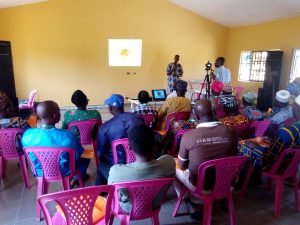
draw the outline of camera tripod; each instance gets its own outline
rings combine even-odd
[[[210,93],[211,95],[210,91],[211,77],[210,79],[209,70],[211,69],[206,69],[207,73],[206,74],[203,82],[201,88],[199,98],[202,93],[204,87],[205,85],[205,99],[209,99],[210,97]]]

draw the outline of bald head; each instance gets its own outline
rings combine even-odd
[[[203,119],[207,121],[213,120],[213,114],[212,105],[210,101],[206,99],[201,99],[197,101],[193,108],[194,113],[196,116],[198,120],[203,120]]]
[[[60,119],[60,110],[58,105],[56,102],[48,100],[48,101],[41,102],[37,107],[37,114],[40,118],[42,122],[42,124],[51,125],[55,125]]]

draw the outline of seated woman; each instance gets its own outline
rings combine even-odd
[[[158,112],[158,118],[161,125],[161,129],[164,130],[166,129],[166,120],[168,115],[172,113],[179,112],[190,112],[191,110],[191,100],[186,98],[185,94],[187,90],[187,82],[183,81],[184,80],[180,80],[176,82],[176,89],[177,97],[170,98],[166,100]]]
[[[79,121],[95,119],[100,120],[102,119],[100,114],[99,111],[95,110],[87,110],[87,107],[89,99],[87,97],[81,90],[76,90],[73,94],[71,98],[72,103],[76,105],[77,109],[73,110],[69,110],[65,112],[62,127],[63,129],[67,129],[69,123],[75,121]],[[75,129],[74,127],[73,131],[76,137],[79,137],[79,132],[76,127]]]
[[[11,101],[5,92],[1,91],[0,92],[0,129],[11,128],[20,128],[25,130],[29,128],[30,128],[26,120],[24,120],[19,117],[12,117],[13,111],[14,113],[13,105]],[[16,143],[18,154],[22,155],[23,153],[21,141],[21,135],[18,135],[17,138]]]
[[[27,122],[19,117],[14,117],[12,116],[14,111],[13,105],[11,101],[5,92],[1,91],[0,92],[0,128],[20,128],[25,129],[30,128],[30,127]]]
[[[249,138],[252,133],[252,131],[250,128],[250,121],[245,115],[240,113],[239,110],[239,104],[236,98],[237,97],[230,95],[232,96],[225,96],[221,98],[221,102],[222,104],[223,102],[224,106],[225,117],[221,119],[220,120],[221,123],[228,126],[232,126],[237,127],[237,131],[240,138],[245,139],[245,138]]]
[[[237,100],[236,97],[232,96],[226,96],[222,97],[220,101],[224,104],[224,106],[225,118],[224,118],[219,121],[225,125],[237,126],[239,125],[246,124],[250,123],[250,121],[245,115],[240,113],[239,110],[239,105]]]
[[[257,98],[257,94],[255,92],[249,91],[243,94],[242,102],[244,106],[243,112],[245,116],[249,118],[251,120],[263,120],[264,118],[263,114],[261,111],[254,107],[254,105],[253,105]]]

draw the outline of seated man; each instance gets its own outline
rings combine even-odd
[[[47,147],[64,147],[74,149],[75,155],[76,168],[78,168],[83,179],[87,179],[89,177],[86,173],[87,168],[90,161],[89,159],[85,159],[80,157],[84,150],[78,141],[73,134],[73,133],[67,130],[59,129],[55,128],[55,124],[59,122],[60,118],[60,110],[58,104],[52,101],[45,101],[40,103],[37,107],[37,114],[41,120],[41,124],[40,128],[36,128],[28,129],[24,134],[22,138],[22,143],[24,147],[32,147],[36,146]],[[68,154],[61,154],[59,162],[60,166],[60,170],[63,176],[66,176],[70,174],[68,159]],[[30,159],[34,163],[37,176],[42,176],[42,170],[41,166],[39,162],[33,154],[30,154]],[[78,182],[77,179],[72,179],[71,186]]]
[[[180,81],[180,77],[178,80],[174,80],[173,85],[173,90],[169,95],[168,93],[167,99],[170,98],[177,97],[176,88],[176,84],[179,79]],[[192,96],[190,92],[188,91],[186,91],[185,96],[186,98],[191,99],[192,99]]]
[[[293,108],[293,113],[294,117],[298,121],[292,125],[288,126],[284,126],[277,131],[275,135],[269,143],[265,140],[266,138],[259,137],[254,140],[253,139],[241,141],[238,146],[239,154],[249,157],[249,163],[253,164],[257,170],[267,170],[271,168],[275,161],[283,150],[292,146],[300,146],[300,132],[299,134],[300,126],[299,122],[300,118],[300,94],[295,100]]]
[[[147,91],[143,90],[141,91],[140,91],[138,95],[138,99],[140,103],[137,107],[130,110],[130,112],[132,112],[138,114],[157,114],[157,111],[151,107],[148,103],[150,99],[149,93]]]
[[[286,90],[290,92],[291,96],[291,98],[295,99],[300,93],[300,77],[296,77],[294,81],[288,84],[288,85],[286,89]]]
[[[190,112],[191,110],[191,100],[186,98],[185,94],[187,90],[187,82],[183,81],[184,80],[180,80],[176,82],[176,89],[177,97],[175,97],[167,99],[158,112],[158,117],[162,125],[161,126],[162,130],[164,130],[166,125],[166,119],[169,114],[177,112]]]
[[[246,117],[251,120],[263,120],[264,118],[263,113],[259,110],[253,106],[257,98],[257,94],[255,92],[249,91],[243,94],[242,102],[244,106],[243,112]]]
[[[111,143],[115,140],[123,138],[127,138],[127,134],[130,129],[135,125],[144,124],[144,120],[134,113],[124,112],[124,96],[117,94],[112,94],[105,102],[108,106],[109,111],[113,116],[113,118],[103,123],[99,130],[98,139],[98,145],[97,150],[100,161],[100,165],[97,170],[97,174],[96,185],[107,184],[107,180],[110,168],[113,164],[113,161],[111,147]],[[126,160],[124,150],[121,146],[117,146],[118,162],[121,163],[126,163]]]
[[[135,126],[134,126],[129,130],[128,135],[129,144],[134,152],[136,157],[136,162],[129,164],[118,164],[111,167],[109,174],[108,180],[108,184],[111,184],[120,182],[133,181],[153,179],[175,177],[175,162],[173,158],[168,155],[164,155],[157,159],[155,159],[154,154],[154,149],[153,149],[155,142],[154,137],[154,133],[149,127],[144,124],[140,124]],[[120,195],[121,206],[125,211],[129,212],[131,206],[130,201],[128,198],[128,193],[122,192],[118,195]]]
[[[75,110],[69,110],[65,112],[64,116],[64,120],[62,126],[63,129],[67,129],[70,122],[77,121],[89,120],[94,119],[101,120],[101,116],[98,110],[87,110],[87,107],[89,99],[87,97],[81,90],[76,90],[73,94],[71,98],[72,103],[76,105],[77,109]],[[75,136],[79,138],[79,132],[78,130],[75,126],[73,130],[75,135]]]
[[[288,91],[284,90],[281,90],[277,92],[275,98],[275,105],[272,110],[272,113],[269,119],[271,120],[273,125],[275,125],[279,126],[279,128],[283,126],[285,121],[288,119],[293,117],[293,115],[292,108],[289,106],[290,94]]]
[[[237,149],[238,139],[236,131],[230,126],[222,125],[220,122],[214,121],[212,106],[210,101],[202,99],[197,101],[194,107],[194,112],[197,117],[199,123],[196,129],[190,131],[183,135],[178,156],[179,165],[179,169],[176,169],[176,178],[189,189],[192,191],[196,190],[198,175],[198,168],[201,163],[211,160],[235,155]],[[211,189],[214,181],[212,173],[210,178],[204,178],[207,182],[205,185],[205,190]],[[177,194],[179,194],[179,188],[177,183],[175,187]]]

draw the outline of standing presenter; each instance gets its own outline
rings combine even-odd
[[[183,76],[183,70],[182,66],[179,62],[180,57],[179,55],[175,55],[174,60],[174,62],[168,64],[166,72],[168,77],[168,87],[167,92],[168,94],[173,92],[174,88],[173,85],[174,81],[176,81],[181,77]]]

